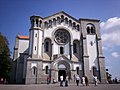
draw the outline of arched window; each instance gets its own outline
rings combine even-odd
[[[73,22],[73,29],[76,29],[76,24],[77,23]]]
[[[45,74],[48,74],[48,66],[46,66],[45,69]]]
[[[37,33],[36,32],[35,37],[37,37]]]
[[[33,70],[33,75],[36,75],[36,67],[34,65]]]
[[[53,22],[54,27],[56,24],[56,19],[54,17]]]
[[[65,16],[61,15],[61,23],[64,22],[64,17]]]
[[[35,45],[35,49],[36,51],[36,47]]]
[[[86,27],[87,33],[88,34],[95,34],[95,26],[92,24],[87,24],[87,29]]]
[[[87,27],[87,34],[90,34],[90,29],[91,28]]]
[[[47,22],[43,23],[45,24],[45,28],[48,28],[48,23]]]
[[[62,47],[60,47],[60,54],[63,54],[64,52],[64,48]]]
[[[57,24],[60,24],[60,17],[57,17]]]
[[[42,27],[42,21],[40,19],[40,23],[39,26]]]
[[[32,28],[34,25],[34,19],[32,19],[31,22]]]
[[[76,67],[77,74],[79,75],[79,67]]]
[[[39,22],[37,18],[36,21],[36,26],[39,27],[38,21]]]
[[[79,40],[74,40],[73,43],[73,54],[78,54],[79,53],[80,45]]]
[[[46,38],[44,41],[44,53],[45,53],[50,57],[52,54],[52,48],[51,39],[50,38]]]
[[[97,73],[97,69],[94,65],[93,70],[93,76],[96,76],[97,75],[96,71]]]
[[[77,29],[79,32],[79,25],[77,25]]]
[[[72,27],[72,22],[73,21],[69,20],[69,26]]]
[[[65,24],[68,24],[68,18],[65,18]]]
[[[52,22],[53,21],[49,20],[49,28],[52,28]]]
[[[48,52],[49,50],[49,42],[46,41],[45,44],[45,52]]]
[[[91,27],[91,34],[95,34],[95,30],[94,27]]]
[[[77,53],[77,44],[75,43],[73,43],[73,53]]]

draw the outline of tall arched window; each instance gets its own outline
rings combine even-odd
[[[68,24],[68,18],[65,18],[65,24]]]
[[[77,74],[79,75],[79,67],[76,67]]]
[[[56,19],[54,17],[53,22],[54,27],[56,24]]]
[[[38,21],[39,22],[37,18],[36,21],[36,27],[39,27]]]
[[[77,23],[73,22],[73,29],[76,29],[76,24]]]
[[[77,25],[77,29],[79,32],[80,28],[79,30],[79,25]]]
[[[33,70],[33,75],[36,75],[36,67],[34,65]]]
[[[61,15],[61,23],[64,22],[64,17],[65,16]]]
[[[40,23],[39,26],[42,27],[42,21],[40,19]]]
[[[45,44],[45,51],[48,52],[49,50],[49,42],[46,41]]]
[[[57,17],[57,24],[60,24],[60,17]]]
[[[95,26],[92,24],[87,24],[86,31],[87,29],[87,34],[95,34]]]
[[[53,21],[49,20],[49,27],[52,28],[52,22]]]
[[[73,21],[69,20],[69,26],[72,27],[72,22]]]
[[[46,66],[45,69],[45,74],[48,74],[48,66]]]
[[[46,29],[47,27],[48,29],[48,23],[46,22],[44,24]]]
[[[80,45],[79,40],[74,40],[73,43],[73,52],[74,54],[78,54],[79,53]]]
[[[46,38],[44,41],[44,53],[48,54],[49,58],[52,54],[52,48],[51,39],[50,38]]]
[[[73,53],[77,53],[77,44],[75,43],[73,43]]]
[[[87,27],[87,34],[90,34],[90,29],[91,28]]]
[[[96,76],[97,74],[97,69],[94,65],[93,70],[93,76]]]
[[[63,54],[64,52],[64,48],[62,47],[60,47],[60,54]]]

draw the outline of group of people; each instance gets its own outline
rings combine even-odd
[[[60,86],[63,86],[63,76],[60,76]],[[65,82],[65,86],[68,87],[68,76],[66,76]]]
[[[78,74],[76,75],[74,75],[74,82],[76,82],[76,84],[78,87],[81,80],[81,84],[84,86],[89,86],[89,82],[87,76],[83,76],[81,79]],[[98,85],[98,81],[97,76],[93,76],[93,80],[96,87]],[[64,86],[68,87],[69,78],[70,77],[66,76]],[[60,86],[63,86],[63,82],[64,82],[63,76],[60,76]],[[51,83],[50,82],[50,77],[47,77],[47,84]],[[53,83],[57,81],[53,80]]]
[[[79,75],[78,74],[74,76],[74,82],[75,80],[78,87],[79,85],[80,80],[82,84],[84,87],[85,85],[88,86],[89,84],[88,85],[88,80],[87,76],[84,76],[80,79]]]

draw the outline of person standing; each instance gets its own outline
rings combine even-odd
[[[60,76],[60,86],[63,86],[63,76]]]
[[[65,86],[68,87],[68,76],[66,76],[65,82]]]
[[[48,76],[47,79],[47,83],[49,86],[50,82],[50,76]]]
[[[74,73],[73,79],[74,77],[74,83],[76,80],[76,75]]]
[[[88,83],[88,79],[86,75],[85,78],[85,82],[86,86],[90,85]]]
[[[85,86],[85,77],[83,75],[82,80],[82,85]]]
[[[98,84],[97,76],[94,76],[94,83],[96,87]]]
[[[78,74],[76,76],[76,81],[77,87],[79,84],[79,82],[80,78]]]
[[[115,84],[117,84],[117,77],[115,77]]]

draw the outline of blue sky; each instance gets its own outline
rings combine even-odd
[[[29,19],[31,15],[39,15],[43,17],[45,17],[61,11],[64,11],[77,19],[82,18],[90,18],[99,19],[101,20],[100,24],[101,28],[101,34],[103,42],[103,54],[104,52],[106,66],[109,70],[109,72],[114,76],[112,77],[116,77],[120,78],[120,72],[119,68],[120,64],[120,22],[120,0],[0,0],[0,32],[7,37],[10,44],[10,49],[13,54],[13,49],[15,42],[15,38],[18,33],[22,35],[29,35],[30,21],[30,19]]]

